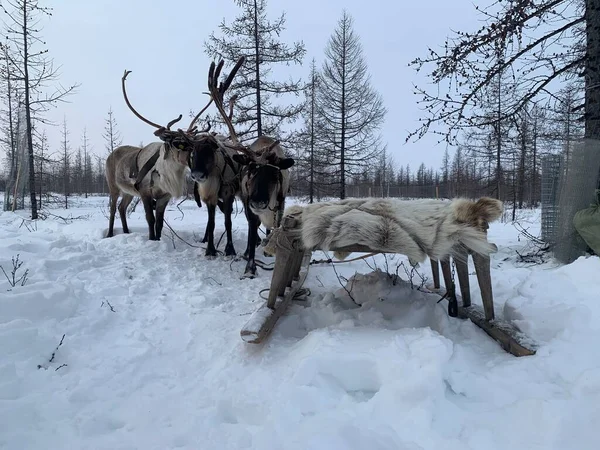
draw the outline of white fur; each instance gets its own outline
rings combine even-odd
[[[469,223],[462,222],[457,219],[457,206],[464,205],[469,200],[459,199],[453,201],[433,200],[410,200],[371,198],[364,198],[312,204],[304,207],[296,206],[286,209],[286,215],[297,215],[302,221],[302,239],[305,247],[309,249],[335,250],[356,245],[362,245],[374,251],[405,254],[413,262],[422,262],[428,257],[438,260],[452,254],[453,247],[462,244],[474,253],[487,254],[495,251],[495,246],[487,241],[486,233]],[[339,252],[336,256],[344,257],[349,253]]]
[[[150,190],[151,181],[154,183],[151,189],[152,198],[158,198],[166,194],[172,197],[181,197],[185,190],[186,172],[188,167],[176,161],[174,155],[169,155],[165,160],[165,145],[159,141],[147,145],[140,152],[138,147],[132,147],[126,146],[117,148],[108,158],[115,158],[115,181],[121,192],[139,197],[141,192]],[[140,184],[140,192],[134,188],[135,178],[130,178],[131,166],[137,164],[138,170],[154,155],[157,150],[161,153],[154,167],[144,178]],[[107,171],[110,165],[107,161]],[[153,174],[154,170],[158,174]]]
[[[210,205],[216,205],[219,199],[223,201],[233,195],[239,195],[239,179],[238,174],[234,172],[230,165],[226,161],[224,156],[221,151],[215,151],[215,164],[213,170],[204,181],[198,183],[198,190],[201,200]],[[230,158],[237,152],[226,145],[226,143],[222,142],[221,149],[228,154]],[[237,167],[239,165],[233,160],[233,165]],[[217,139],[224,140],[218,136]]]

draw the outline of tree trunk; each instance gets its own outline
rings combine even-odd
[[[257,135],[258,137],[262,136],[261,100],[261,96],[260,69],[260,51],[258,15],[258,9],[257,0],[254,0],[254,27],[255,49],[255,65],[256,81],[257,125]]]
[[[15,178],[17,174],[16,141],[14,131],[12,103],[12,97],[11,70],[9,66],[8,47],[5,47],[5,58],[7,62],[7,86],[8,108],[9,133],[10,147],[10,166],[9,177],[10,183],[7,183],[5,191],[6,198],[4,210],[10,210],[10,194],[15,185]]]
[[[526,120],[525,118],[521,130],[521,135],[520,144],[521,144],[519,165],[518,170],[518,208],[521,209],[523,208],[524,199],[525,183],[525,169],[526,159],[527,137],[527,125]]]
[[[501,178],[502,174],[501,163],[502,143],[501,128],[500,118],[502,113],[501,108],[501,75],[498,75],[498,102],[497,109],[496,136],[496,199],[500,199],[501,193]]]
[[[342,66],[341,85],[342,89],[341,96],[341,128],[340,151],[340,169],[341,173],[340,182],[340,199],[345,199],[346,195],[345,164],[346,125],[346,52],[347,40],[346,42],[347,21],[345,20],[342,31],[343,35],[342,36],[342,60],[341,64]]]
[[[585,138],[592,139],[600,139],[600,0],[586,0],[586,26],[587,44],[585,64]]]
[[[315,88],[316,78],[313,65],[312,79],[311,82],[312,83],[311,92],[311,111],[310,148],[310,166],[309,197],[309,201],[312,205],[314,197],[314,137],[315,129],[314,131],[315,109]]]
[[[23,0],[23,63],[24,81],[24,103],[26,115],[26,134],[28,150],[29,166],[29,184],[32,221],[38,218],[35,184],[35,175],[32,125],[30,105],[29,65],[28,56],[28,21],[27,0]]]

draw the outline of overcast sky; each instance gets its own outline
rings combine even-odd
[[[139,120],[127,109],[121,93],[120,80],[125,68],[132,71],[128,78],[128,92],[133,105],[150,120],[164,124],[181,113],[186,117],[190,109],[198,110],[206,101],[205,91],[207,71],[210,61],[203,51],[203,42],[222,20],[231,21],[239,11],[233,0],[173,0],[169,2],[150,0],[57,0],[44,2],[54,8],[52,19],[44,22],[43,35],[51,56],[61,67],[62,84],[81,83],[78,92],[70,98],[70,103],[60,105],[49,113],[51,119],[58,123],[66,116],[73,150],[80,146],[82,130],[85,126],[94,152],[105,155],[103,131],[108,108],[112,107],[125,143],[134,145],[153,141],[153,129]],[[413,58],[424,55],[428,46],[441,46],[451,30],[472,30],[478,26],[471,0],[424,0],[420,1],[378,0],[308,0],[296,1],[268,0],[271,19],[285,11],[287,16],[286,30],[281,38],[286,42],[303,40],[307,53],[303,66],[289,66],[290,75],[305,77],[312,57],[321,63],[324,48],[344,8],[352,15],[356,31],[360,36],[373,84],[383,97],[388,112],[383,130],[383,137],[397,164],[417,166],[421,161],[438,169],[445,146],[435,145],[435,137],[427,137],[416,143],[403,144],[407,131],[413,129],[420,114],[412,88],[414,82],[423,84],[427,81],[407,65]],[[50,147],[57,149],[60,142],[59,127],[48,130]]]

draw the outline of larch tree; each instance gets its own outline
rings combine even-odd
[[[61,134],[62,139],[61,142],[61,174],[65,205],[65,209],[68,209],[68,200],[70,193],[71,176],[72,172],[71,165],[71,155],[69,142],[68,138],[69,134],[66,117],[63,120],[63,124]]]
[[[325,171],[327,166],[327,162],[325,156],[321,150],[322,146],[322,127],[317,112],[317,99],[320,76],[314,57],[310,66],[309,79],[305,93],[304,109],[301,115],[302,123],[302,127],[291,142],[298,150],[299,156],[299,160],[295,167],[295,171],[297,175],[307,186],[309,202],[313,203],[316,194],[326,191]]]
[[[385,118],[386,112],[381,95],[372,87],[359,37],[353,29],[353,19],[345,10],[325,48],[325,59],[321,72],[317,108],[323,127],[324,146],[328,149],[329,163],[336,168],[335,177],[339,186],[339,197],[343,200],[346,196],[346,185],[348,180],[359,175],[369,162],[376,160],[384,148],[379,132]]]
[[[105,122],[105,126],[104,130],[103,137],[105,141],[105,147],[109,155],[118,147],[122,144],[122,140],[112,108],[109,108]]]
[[[38,219],[36,192],[34,154],[34,128],[37,122],[43,121],[43,113],[58,102],[64,101],[66,96],[72,93],[77,86],[63,87],[60,83],[50,90],[46,90],[49,84],[56,81],[59,74],[47,52],[43,47],[45,43],[40,34],[39,24],[44,16],[51,16],[51,8],[42,6],[40,0],[2,0],[0,4],[5,17],[7,44],[10,48],[9,54],[15,71],[14,80],[21,85],[23,92],[23,105],[25,112],[25,124],[26,142],[28,153],[29,187],[32,219]]]
[[[303,106],[301,101],[292,101],[302,95],[305,87],[301,80],[291,78],[286,81],[280,81],[273,75],[273,68],[277,65],[301,64],[306,51],[303,42],[294,42],[291,46],[280,41],[280,36],[285,29],[286,18],[284,12],[272,22],[267,16],[267,0],[234,0],[242,12],[230,24],[223,20],[219,26],[220,34],[211,33],[204,45],[206,53],[213,59],[222,59],[234,65],[242,54],[247,59],[238,72],[229,90],[235,101],[236,110],[232,121],[241,140],[249,140],[264,134],[286,139],[284,125],[292,123],[298,118]],[[220,122],[219,117],[212,117],[213,121]]]
[[[486,8],[474,7],[481,12],[484,24],[474,32],[459,31],[445,41],[443,54],[430,48],[426,57],[416,59],[410,63],[417,71],[428,70],[427,76],[433,83],[432,89],[428,91],[417,87],[415,91],[426,114],[419,127],[406,138],[420,138],[428,132],[438,133],[443,139],[453,142],[460,130],[474,126],[482,126],[489,122],[489,115],[479,107],[486,98],[486,90],[490,90],[504,73],[510,72],[519,88],[518,93],[505,99],[500,119],[511,119],[535,99],[547,94],[553,82],[575,77],[585,69],[590,87],[600,85],[599,25],[600,0],[495,0]],[[597,128],[600,123],[600,89],[592,89],[586,100],[589,112],[589,132]]]

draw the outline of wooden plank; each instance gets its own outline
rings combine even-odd
[[[440,288],[440,282],[439,265],[438,261],[433,259],[430,259],[433,281],[434,282],[433,286],[436,290]]]
[[[495,316],[494,314],[493,299],[490,265],[490,258],[487,256],[476,254],[472,254],[475,267],[485,313],[485,318],[488,320],[493,320]]]
[[[461,245],[457,252],[459,253],[459,257],[454,258],[454,260],[458,277],[460,290],[462,299],[462,304],[465,308],[471,305],[470,285],[468,270],[468,253],[466,249]]]
[[[241,337],[245,342],[257,344],[263,342],[265,338],[269,336],[277,321],[284,313],[294,297],[296,293],[302,286],[308,274],[310,260],[312,256],[312,252],[306,251],[303,256],[299,279],[288,288],[283,296],[278,296],[275,301],[274,308],[272,309],[268,307],[266,302],[254,312],[240,332]]]
[[[292,260],[294,251],[278,247],[276,253],[275,264],[271,280],[269,293],[267,301],[268,308],[274,308],[277,297],[283,295],[285,291],[289,274],[289,267],[288,267]]]
[[[518,357],[523,356],[530,356],[535,354],[537,346],[534,341],[529,338],[510,323],[499,319],[487,320],[485,312],[481,306],[472,304],[468,307],[459,306],[459,318],[469,319],[480,328],[501,345],[504,350],[513,355]]]
[[[472,304],[468,307],[458,306],[458,318],[465,319],[470,319],[472,323],[483,330],[498,343],[506,351],[517,357],[524,356],[530,356],[536,354],[537,345],[534,341],[510,323],[501,319],[487,320],[485,317],[485,312],[481,305]],[[441,288],[431,292],[442,296],[446,293],[445,288]],[[460,305],[461,296],[456,296]]]

